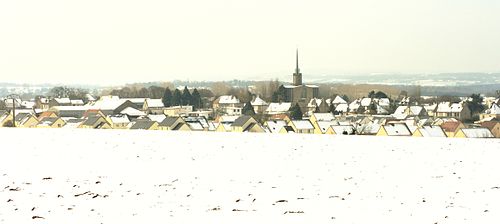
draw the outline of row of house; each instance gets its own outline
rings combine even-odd
[[[266,121],[261,123],[251,116],[230,116],[226,115],[218,117],[211,122],[202,116],[174,116],[143,114],[130,116],[128,112],[117,114],[107,114],[101,110],[89,109],[83,113],[81,117],[60,117],[55,111],[45,111],[38,116],[28,113],[18,113],[15,117],[15,123],[17,127],[32,128],[75,128],[98,129],[127,129],[181,131],[243,132],[266,133],[281,133],[347,135],[405,136],[422,137],[456,137],[481,138],[500,137],[500,122],[495,120],[484,122],[475,127],[467,127],[457,119],[430,119],[420,120],[416,119],[398,120],[391,116],[335,116],[331,113],[312,113],[310,117],[300,120],[292,120],[287,114],[276,114]],[[12,115],[5,111],[0,111],[0,125],[12,119]]]

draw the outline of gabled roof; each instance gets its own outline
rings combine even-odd
[[[290,126],[284,126],[283,128],[288,132],[295,132],[293,128]]]
[[[62,104],[71,104],[71,100],[68,98],[53,98],[57,103]]]
[[[108,117],[111,119],[112,123],[116,124],[121,123],[129,123],[130,121],[127,115],[113,115]]]
[[[335,118],[333,114],[331,113],[313,113],[313,116],[316,117],[317,121],[331,121],[335,120]]]
[[[402,123],[391,123],[383,126],[388,136],[411,136],[412,134],[406,124]]]
[[[342,97],[338,96],[334,97],[336,98],[330,103],[337,104],[347,104],[347,103]]]
[[[283,120],[270,120],[266,122],[268,128],[271,133],[278,133],[281,129],[282,128],[287,125],[285,121]]]
[[[355,134],[355,128],[351,125],[332,125],[331,127],[337,135],[350,135]]]
[[[245,116],[241,116],[236,119],[232,125],[233,126],[237,127],[241,127],[247,122],[251,119],[252,119],[252,117],[247,115],[243,115]]]
[[[167,116],[163,114],[153,115],[154,114],[150,114],[146,116],[148,117],[148,118],[153,121],[159,122],[159,123],[163,121]]]
[[[481,123],[481,127],[486,128],[487,128],[491,131],[492,131],[494,127],[500,123],[500,122],[496,121],[486,121]]]
[[[425,126],[421,128],[420,131],[424,138],[425,137],[447,137],[445,133],[441,127],[439,126]]]
[[[295,127],[295,128],[303,130],[301,129],[314,129],[314,126],[312,124],[309,120],[293,120],[290,122],[292,122]]]
[[[230,95],[224,95],[219,97],[218,102],[220,104],[235,104],[240,103],[240,100],[234,96]]]
[[[270,103],[267,109],[266,110],[267,113],[281,113],[289,111],[290,107],[291,107],[292,103],[288,102],[283,102],[281,103]]]
[[[265,106],[270,105],[258,96],[250,103],[254,106]]]
[[[100,119],[105,119],[99,116],[91,116],[89,117],[81,124],[87,126],[92,126],[97,123]]]
[[[171,127],[176,122],[180,119],[183,119],[180,117],[166,117],[160,124],[159,122],[159,126],[167,127]]]
[[[360,102],[361,106],[367,107],[368,105],[369,107],[372,101],[372,99],[370,98],[365,98],[367,97],[363,98]]]
[[[82,100],[76,99],[78,100],[70,100],[71,104],[74,105],[84,105],[84,104],[83,100]]]
[[[162,101],[162,99],[148,99],[150,98],[146,99],[146,102],[149,108],[160,108],[165,107]]]
[[[131,129],[142,130],[151,128],[157,122],[148,120],[136,120],[134,124],[129,128]]]
[[[59,117],[45,117],[43,118],[39,121],[38,125],[45,126],[50,126],[56,122],[56,121],[60,119]]]
[[[340,103],[342,104],[338,104],[335,108],[336,113],[337,112],[341,112],[344,113],[348,112],[349,107],[347,103]]]
[[[490,130],[486,128],[464,128],[460,130],[465,134],[465,136],[468,138],[494,138],[494,137]]]
[[[491,107],[484,112],[487,114],[496,115],[500,115],[500,106],[499,106],[495,103],[493,103]]]
[[[318,121],[317,124],[319,127],[322,133],[325,133],[328,129],[330,126],[338,124],[338,122],[334,121]]]
[[[445,129],[445,132],[455,132],[461,124],[459,121],[448,121],[443,123],[442,122],[441,127],[444,131]]]
[[[143,112],[132,107],[128,107],[126,108],[119,113],[124,114],[131,116],[143,116],[147,115]]]

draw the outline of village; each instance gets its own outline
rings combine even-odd
[[[410,105],[409,98],[403,98],[398,102],[394,113],[389,113],[392,100],[388,98],[361,98],[348,102],[340,96],[330,99],[311,98],[307,105],[294,109],[293,102],[267,102],[257,96],[250,102],[241,102],[236,96],[230,95],[219,96],[211,104],[211,108],[201,108],[193,109],[193,105],[165,106],[162,99],[140,98],[122,98],[110,95],[96,99],[88,93],[85,99],[55,98],[38,98],[34,101],[5,100],[7,110],[0,111],[0,127],[37,128],[74,128],[97,129],[130,129],[176,131],[250,132],[260,133],[350,135],[400,136],[427,137],[500,138],[500,113],[499,98],[484,98],[482,103],[486,109],[480,115],[480,120],[472,123],[466,123],[472,116],[467,104],[470,99],[464,98],[462,102],[442,102],[430,105]]]

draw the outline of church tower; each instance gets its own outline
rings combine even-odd
[[[293,85],[298,86],[302,85],[302,74],[300,72],[299,65],[298,52],[298,48],[296,51],[296,66],[295,73],[293,75]]]

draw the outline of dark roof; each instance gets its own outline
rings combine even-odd
[[[20,113],[16,115],[15,118],[16,121],[21,121],[25,118],[29,116],[32,116],[28,113]]]
[[[449,121],[447,122],[443,122],[445,123],[441,124],[441,128],[447,132],[455,132],[460,125],[461,123],[457,121],[458,122]]]
[[[153,124],[154,126],[155,121],[145,120],[138,120],[129,128],[132,129],[149,129]]]
[[[88,117],[82,125],[92,126],[92,125],[96,124],[99,119],[101,119],[101,117],[99,116],[90,116],[92,117]]]
[[[85,121],[85,119],[69,119],[65,122],[70,123],[79,123]]]
[[[481,127],[483,127],[489,129],[491,132],[495,126],[499,123],[500,123],[500,122],[496,121],[485,121],[487,122],[483,122],[481,125]]]
[[[171,129],[174,130],[178,130],[183,126],[181,125],[185,125],[185,123],[179,123],[173,128]]]
[[[244,125],[244,124],[253,117],[245,115],[243,116],[241,116],[236,119],[232,125],[232,126],[236,126],[240,127]]]
[[[255,123],[250,123],[252,124],[248,125],[248,127],[246,127],[243,131],[243,132],[247,132],[252,129],[255,125],[258,125]]]
[[[180,117],[166,117],[160,124],[159,122],[159,126],[165,126],[169,127],[173,125]]]
[[[40,122],[40,123],[45,122],[50,122],[50,124],[52,124],[58,120],[60,118],[56,117],[44,117]]]
[[[295,132],[293,128],[294,127],[288,126],[284,126],[283,129],[284,127],[286,131],[289,132]]]

